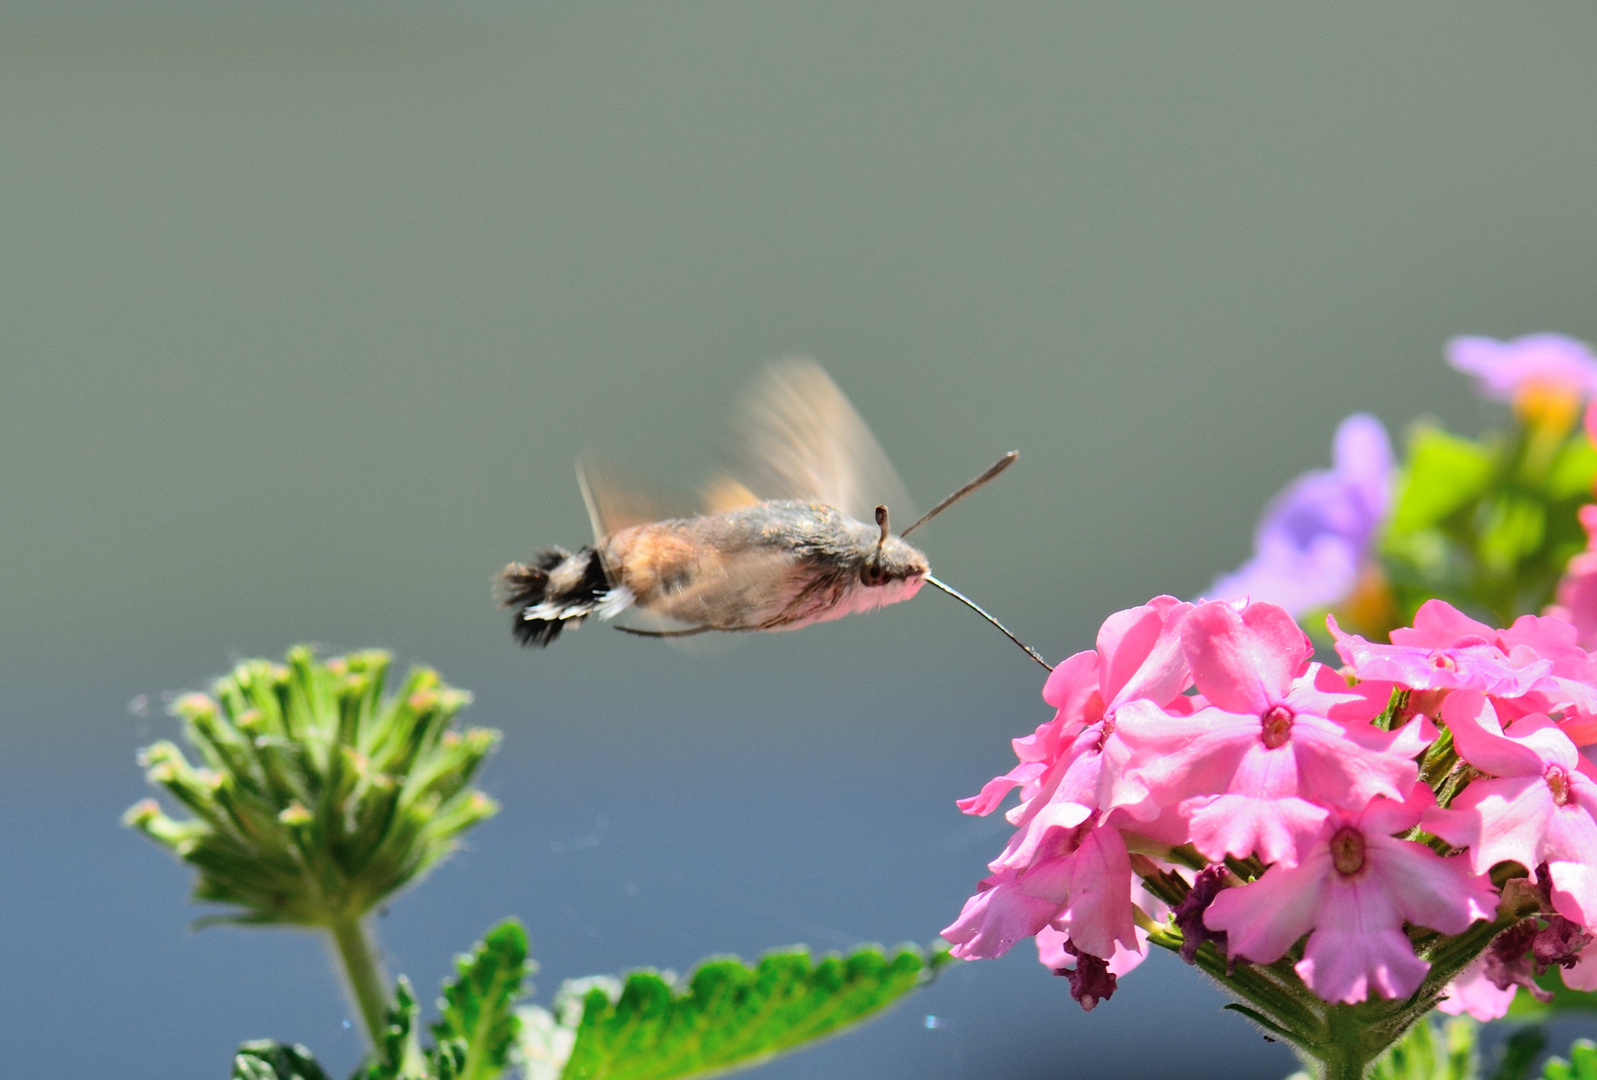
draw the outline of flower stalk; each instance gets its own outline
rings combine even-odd
[[[1194,963],[1238,1001],[1227,1008],[1246,1016],[1270,1036],[1287,1042],[1317,1068],[1319,1080],[1349,1080],[1366,1076],[1372,1063],[1434,1009],[1447,984],[1490,944],[1492,939],[1518,919],[1511,912],[1490,923],[1478,923],[1463,934],[1440,941],[1426,954],[1432,966],[1424,983],[1411,997],[1400,1001],[1378,999],[1351,1005],[1324,1002],[1306,986],[1286,959],[1269,965],[1231,964],[1214,945],[1206,943],[1195,952]],[[1148,934],[1148,943],[1179,954],[1185,941],[1178,930],[1164,927]]]
[[[372,1045],[377,1046],[384,1030],[388,1005],[388,978],[383,971],[371,938],[361,919],[347,917],[331,922],[327,929],[333,947],[346,979],[347,989],[362,1018],[365,1030]]]

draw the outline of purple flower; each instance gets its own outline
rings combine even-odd
[[[1249,599],[1279,605],[1295,616],[1336,604],[1352,595],[1389,504],[1393,454],[1388,435],[1378,418],[1360,412],[1343,419],[1335,434],[1332,469],[1306,472],[1274,497],[1265,509],[1255,531],[1255,556],[1236,571],[1217,579],[1206,595],[1211,599]]]
[[[1561,393],[1580,399],[1597,398],[1597,358],[1586,343],[1558,334],[1543,333],[1502,341],[1484,337],[1468,336],[1454,338],[1447,346],[1448,361],[1455,370],[1474,377],[1483,396],[1504,401],[1514,400],[1527,390]]]

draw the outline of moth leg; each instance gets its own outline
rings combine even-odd
[[[676,638],[693,636],[716,629],[709,626],[701,626],[678,630],[649,630],[617,625],[615,629],[631,635],[658,638]]]

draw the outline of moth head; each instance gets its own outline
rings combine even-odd
[[[871,588],[879,588],[895,582],[905,582],[922,578],[929,572],[929,563],[923,554],[903,540],[891,535],[887,507],[879,505],[876,509],[876,520],[879,530],[878,542],[867,553],[859,568],[859,577],[862,584]]]

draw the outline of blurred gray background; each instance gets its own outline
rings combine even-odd
[[[531,929],[543,1001],[563,978],[786,945],[929,940],[956,915],[1007,826],[961,817],[952,802],[1011,764],[1008,741],[1046,719],[1039,670],[970,613],[935,592],[873,616],[693,653],[587,626],[542,655],[517,651],[488,589],[505,561],[587,537],[571,461],[586,446],[687,489],[716,461],[725,413],[763,361],[806,352],[831,368],[925,507],[1013,446],[1021,466],[918,536],[938,570],[1055,658],[1086,646],[1104,615],[1165,590],[1191,596],[1244,558],[1261,503],[1298,470],[1324,464],[1338,418],[1368,408],[1395,428],[1426,412],[1470,433],[1491,417],[1441,359],[1449,335],[1557,331],[1597,338],[1597,8],[1582,0],[1499,3],[455,4],[18,1],[0,10],[0,1073],[20,1077],[222,1078],[238,1041],[266,1036],[307,1042],[343,1073],[360,1050],[320,945],[292,932],[189,931],[188,874],[116,821],[144,791],[134,750],[176,730],[162,703],[246,655],[278,655],[292,641],[390,648],[477,693],[469,719],[506,733],[483,781],[505,811],[381,922],[387,957],[430,996],[453,954],[509,913]],[[1001,961],[963,965],[878,1024],[766,1069],[765,1077],[1280,1077],[1293,1062],[1234,1016],[1192,970],[1156,957],[1089,1017],[1023,945]]]

